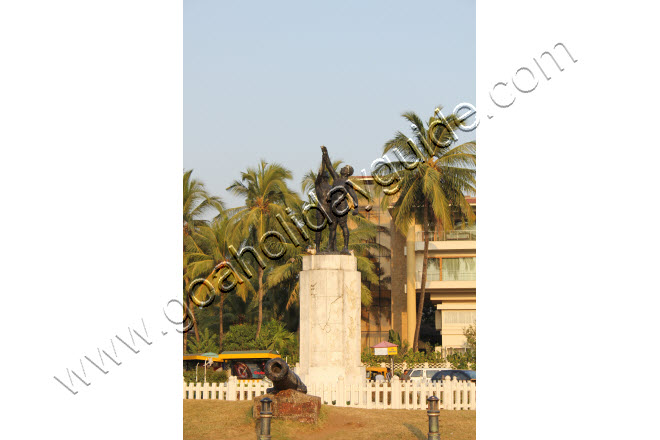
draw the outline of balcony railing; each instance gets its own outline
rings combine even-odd
[[[427,283],[433,281],[476,281],[476,272],[454,271],[446,271],[441,274],[441,273],[433,271],[427,271]],[[422,274],[421,270],[417,272],[417,281],[421,282]]]
[[[416,241],[424,241],[426,236],[428,235],[430,241],[476,241],[476,230],[450,230],[448,231],[439,231],[441,232],[433,231],[426,231],[424,232],[420,231],[416,232]]]

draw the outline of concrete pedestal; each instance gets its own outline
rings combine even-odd
[[[305,383],[327,383],[336,382],[342,375],[346,383],[362,381],[365,377],[365,367],[361,367],[361,320],[360,316],[361,302],[361,275],[357,268],[357,259],[349,255],[311,255],[303,257],[303,269],[300,275],[300,368],[297,372]]]

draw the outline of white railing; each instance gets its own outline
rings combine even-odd
[[[426,236],[428,236],[430,241],[476,241],[476,232],[474,229],[470,230],[459,230],[437,231],[424,232],[420,231],[416,231],[416,241],[420,242],[424,241]]]
[[[440,399],[440,408],[448,410],[476,410],[476,383],[467,381],[457,381],[455,377],[450,380],[446,378],[442,381],[402,381],[395,377],[389,382],[366,381],[361,383],[346,383],[341,379],[335,383],[323,384],[307,384],[308,394],[321,397],[322,403],[335,406],[374,409],[427,409],[427,398],[433,395]],[[204,399],[234,401],[244,401],[265,394],[269,384],[261,382],[238,381],[231,377],[226,383],[191,383],[183,385],[183,399]]]
[[[453,369],[451,363],[444,361],[446,362],[433,362],[415,363],[411,363],[401,362],[403,363],[395,362],[393,363],[394,371],[398,371],[403,372],[408,369],[415,368],[422,368],[449,369]],[[379,365],[384,368],[390,367],[390,363],[386,363],[382,362]]]
[[[445,271],[442,278],[440,272],[430,271],[427,270],[427,288],[429,282],[434,281],[472,281],[476,280],[476,273],[472,272],[457,270],[449,271]],[[416,279],[421,283],[422,271],[418,270]]]

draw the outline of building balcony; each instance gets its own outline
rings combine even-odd
[[[446,272],[443,274],[431,271],[427,273],[426,289],[433,289],[442,290],[451,289],[476,289],[476,274],[473,272]],[[421,289],[421,284],[422,272],[417,270],[415,284],[417,289]]]
[[[423,251],[424,247],[424,240],[428,235],[429,241],[429,250],[469,250],[476,249],[476,230],[451,230],[449,231],[417,231],[415,237],[416,241],[415,246],[415,251]]]

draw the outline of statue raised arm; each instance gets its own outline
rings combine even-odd
[[[324,146],[321,147],[323,153],[322,156],[322,167],[325,166],[325,167],[331,175],[334,181],[335,180],[339,178],[339,177],[334,168],[328,154],[327,150],[328,149]]]
[[[328,252],[336,252],[336,231],[337,223],[341,227],[344,239],[344,247],[341,252],[343,254],[349,254],[348,246],[350,233],[347,224],[347,215],[350,210],[353,210],[353,215],[357,214],[358,202],[357,194],[355,192],[348,179],[353,173],[353,168],[348,164],[341,169],[339,174],[335,171],[325,146],[322,146],[322,163],[319,175],[317,179],[316,191],[319,202],[324,208],[329,215],[331,222],[329,222],[329,239]],[[332,176],[333,182],[331,186],[328,183],[327,191],[324,184],[327,180],[325,170]],[[319,246],[319,235],[317,232],[317,251]]]

